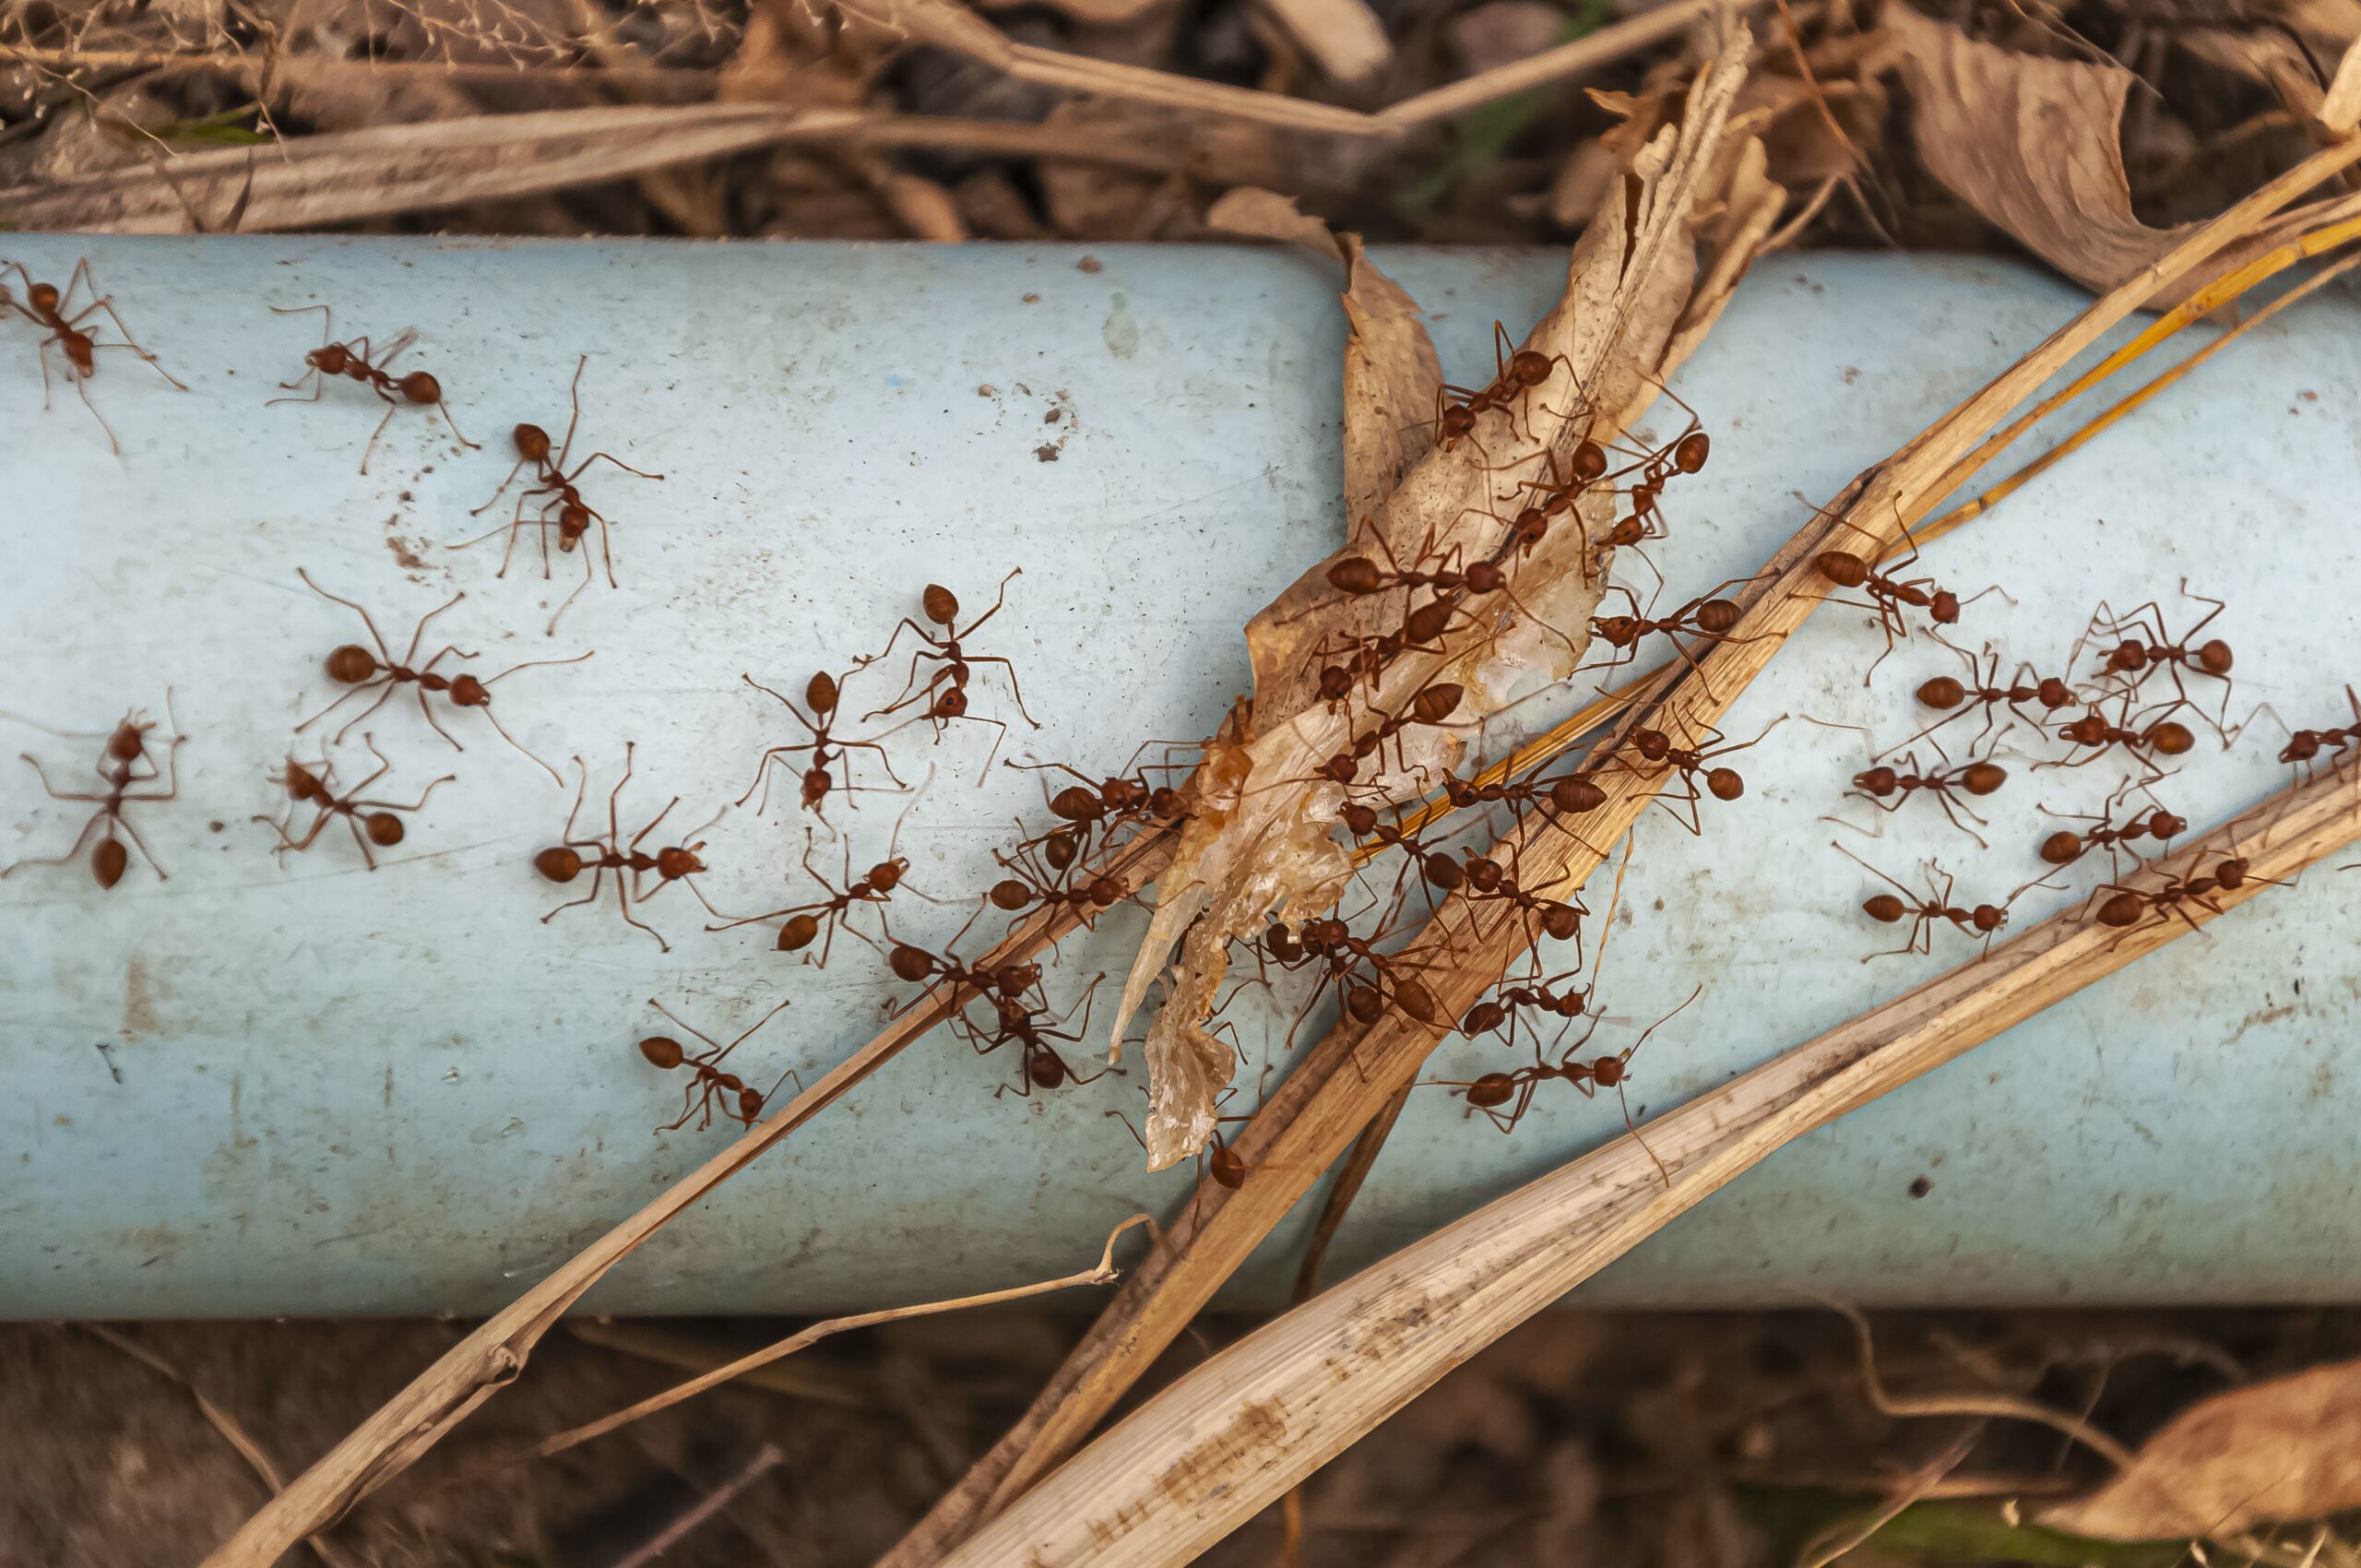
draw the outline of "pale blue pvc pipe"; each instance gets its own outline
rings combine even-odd
[[[1109,768],[1144,738],[1203,735],[1248,682],[1240,625],[1339,535],[1339,316],[1325,271],[1287,253],[1193,248],[1028,249],[260,239],[161,241],[8,235],[5,254],[53,279],[87,253],[130,327],[192,390],[178,395],[126,354],[102,355],[94,396],[125,441],[120,461],[68,391],[44,414],[30,327],[0,323],[0,504],[9,526],[0,636],[12,713],[91,730],[172,688],[185,730],[178,801],[135,818],[166,868],[100,894],[77,869],[24,871],[0,886],[0,1312],[24,1316],[471,1312],[495,1307],[720,1145],[722,1130],[649,1135],[680,1094],[633,1051],[658,994],[711,1031],[734,1033],[785,993],[794,1005],[741,1053],[750,1075],[825,1067],[866,1038],[895,987],[856,943],[822,972],[778,958],[759,928],[717,936],[678,891],[653,906],[670,955],[599,909],[539,921],[559,897],[528,864],[565,818],[564,792],[466,716],[454,754],[398,703],[373,719],[397,800],[457,770],[374,876],[338,831],[279,869],[255,824],[292,724],[326,699],[319,659],[354,628],[294,579],[298,564],[399,628],[462,588],[446,629],[492,668],[596,647],[595,660],[503,684],[496,707],[523,742],[609,787],[633,738],[641,765],[625,814],[701,823],[792,728],[739,673],[788,685],[875,645],[931,579],[981,606],[1009,565],[1026,568],[978,647],[1014,656],[1040,731],[1013,730],[1014,748]],[[1584,1289],[1595,1301],[1782,1302],[1808,1289],[1884,1302],[2331,1300],[2360,1286],[2354,877],[2320,873],[1775,1158]],[[2241,710],[2262,696],[2300,723],[2343,719],[2355,636],[2357,347],[2346,298],[2296,308],[1930,555],[1926,567],[1965,591],[2000,581],[1959,630],[2053,665],[2095,600],[2173,600],[2179,577],[2230,600]],[[1188,1173],[1149,1177],[1109,1109],[1136,1107],[1138,1078],[995,1101],[1011,1065],[938,1033],[634,1256],[591,1300],[606,1311],[800,1311],[934,1297],[1071,1269],[1122,1213],[1180,1203]],[[1669,602],[1753,567],[1822,499],[2080,307],[2071,290],[1997,261],[1783,255],[1760,267],[1678,385],[1714,434],[1712,466],[1667,493]],[[1614,1047],[1703,982],[1705,993],[1634,1061],[1634,1111],[1674,1101],[1847,1017],[1930,972],[1925,961],[1858,961],[1888,934],[1856,911],[1873,883],[1826,847],[1857,740],[1793,722],[1744,758],[1750,790],[1693,839],[1659,814],[1640,830],[1601,983]],[[529,564],[497,582],[491,550],[445,553],[502,473],[511,422],[563,423],[565,382],[587,352],[582,442],[669,476],[659,484],[599,466],[584,488],[615,520],[619,591],[595,587],[546,639],[547,588]],[[1331,1265],[1347,1269],[1622,1128],[1615,1105],[1552,1094],[1506,1139],[1437,1088],[1414,1097]],[[936,778],[901,834],[915,886],[944,895],[982,885],[1014,813],[1040,815],[1035,779],[1000,768],[977,788],[986,735],[901,736],[897,765]],[[1741,738],[1784,710],[1904,733],[1915,683],[1953,664],[1922,643],[1861,686],[1876,635],[1838,611],[1799,635],[1730,718]],[[397,412],[365,478],[354,467],[379,405],[347,383],[315,405],[262,407],[315,339],[315,322],[264,309],[321,303],[378,341],[411,324],[474,453],[419,410]],[[1561,257],[1396,252],[1382,259],[1430,311],[1454,380],[1483,380],[1492,319],[1533,320],[1560,286]],[[1934,852],[1981,898],[2031,877],[2048,805],[2091,810],[2113,776],[2020,771],[1995,808],[1991,853],[1915,811],[1858,848],[1899,874]],[[777,905],[807,819],[729,814],[709,833],[710,895],[726,910]],[[2200,755],[2164,795],[2192,820],[2210,821],[2280,781],[2268,719],[2236,756]],[[13,761],[0,779],[0,857],[55,853],[79,824]],[[1127,911],[1065,951],[1053,988],[1124,964],[1141,924]],[[1291,1271],[1301,1216],[1243,1277],[1237,1300],[1271,1301]],[[872,795],[847,823],[857,864],[881,856],[896,804]],[[8,742],[70,772],[93,746],[4,720]],[[1498,1044],[1453,1043],[1433,1071],[1461,1077],[1509,1060]],[[962,913],[896,902],[897,930],[941,938]],[[1290,1021],[1246,1004],[1242,1035],[1258,1057]],[[978,707],[1014,717],[988,673]]]

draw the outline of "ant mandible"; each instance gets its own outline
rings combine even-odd
[[[468,549],[504,531],[509,537],[496,577],[505,578],[518,532],[533,525],[540,535],[546,580],[553,574],[549,553],[549,529],[556,528],[560,552],[575,552],[594,521],[599,529],[602,562],[611,588],[617,588],[611,559],[609,519],[584,501],[575,481],[593,464],[601,458],[635,476],[662,481],[664,475],[638,469],[604,450],[594,453],[569,471],[566,467],[580,412],[578,386],[587,354],[579,359],[570,391],[572,413],[564,441],[552,461],[550,436],[542,427],[528,422],[515,425],[511,437],[519,457],[491,499],[469,514],[476,517],[493,505],[528,463],[535,464],[537,482],[521,493],[511,522],[473,539],[445,548]],[[557,622],[592,579],[592,568],[586,548],[583,552],[586,576],[551,616],[545,635],[553,636]],[[529,526],[523,513],[535,496],[544,496],[537,517]]]
[[[361,793],[389,771],[392,766],[365,731],[362,740],[380,766],[340,798],[333,790],[333,766],[326,760],[308,766],[288,756],[281,771],[270,780],[285,789],[291,801],[288,821],[283,823],[261,814],[251,819],[272,826],[279,840],[273,852],[282,860],[287,853],[306,851],[332,819],[344,818],[370,872],[377,869],[372,848],[393,848],[406,838],[405,826],[396,814],[421,811],[434,789],[457,778],[447,774],[429,783],[416,802],[406,804],[361,798]],[[291,835],[293,809],[305,803],[314,807],[315,816],[300,840]]]
[[[60,856],[21,860],[0,871],[0,880],[27,866],[65,865],[76,861],[92,831],[101,821],[107,825],[105,836],[91,850],[91,875],[102,890],[112,890],[128,867],[128,850],[115,836],[118,828],[147,860],[160,880],[170,880],[130,823],[123,808],[135,802],[165,802],[177,798],[176,752],[188,737],[178,731],[167,690],[167,719],[174,728],[162,769],[147,756],[148,733],[157,727],[153,721],[143,721],[136,711],[128,714],[109,735],[95,771],[106,787],[105,793],[59,791],[49,779],[40,761],[29,753],[19,754],[34,770],[48,796],[57,801],[94,804],[97,808],[84,825],[72,846]],[[135,793],[133,786],[154,782],[160,778],[167,782],[163,791]]]
[[[45,410],[50,405],[48,350],[53,343],[63,350],[67,362],[67,374],[85,405],[109,436],[111,450],[120,457],[121,445],[112,428],[89,399],[87,386],[95,370],[95,350],[127,347],[151,366],[176,390],[189,390],[133,339],[112,304],[111,296],[98,295],[87,256],[79,259],[63,292],[53,284],[35,281],[21,262],[0,262],[0,271],[14,270],[25,285],[26,298],[19,303],[4,283],[0,283],[0,318],[14,311],[49,331],[37,349],[43,382]],[[105,312],[124,336],[123,343],[99,343],[78,325],[100,309]],[[95,299],[77,312],[67,314],[76,288],[88,284]]]
[[[314,593],[358,613],[376,647],[375,654],[355,643],[339,646],[329,653],[323,667],[333,681],[350,688],[325,708],[298,724],[298,733],[324,719],[351,698],[373,688],[381,688],[375,700],[342,726],[330,740],[336,742],[375,711],[404,683],[414,683],[421,712],[432,728],[457,751],[465,748],[443,727],[427,700],[428,693],[445,693],[457,707],[480,710],[502,739],[549,774],[562,788],[562,778],[546,762],[513,739],[492,710],[490,687],[510,675],[528,668],[577,663],[593,657],[595,649],[570,659],[525,661],[485,680],[468,672],[450,677],[434,672],[434,666],[446,657],[471,659],[479,656],[446,645],[421,666],[415,663],[426,624],[465,598],[463,591],[425,615],[417,624],[410,645],[400,660],[395,659],[367,611],[355,601],[327,592],[299,567],[298,576]]]
[[[691,1070],[691,1082],[684,1090],[683,1112],[676,1121],[655,1129],[658,1133],[677,1130],[702,1111],[699,1130],[711,1126],[713,1098],[721,1094],[723,1115],[751,1128],[769,1098],[791,1076],[801,1089],[801,1077],[789,1067],[767,1094],[747,1087],[737,1075],[721,1071],[718,1063],[789,1004],[785,999],[726,1046],[680,1019],[653,997],[648,1001],[673,1025],[706,1043],[707,1050],[692,1054],[670,1036],[650,1036],[638,1042],[638,1051],[652,1066],[667,1071],[685,1065]]]
[[[381,353],[374,355],[368,336],[347,341],[334,341],[331,307],[325,304],[303,307],[269,307],[275,314],[291,315],[320,311],[325,318],[323,345],[305,353],[306,374],[279,386],[293,391],[308,382],[314,387],[310,398],[291,397],[267,399],[266,407],[287,401],[319,401],[324,395],[326,378],[342,376],[366,386],[389,407],[366,445],[359,470],[364,475],[376,441],[405,399],[411,405],[434,407],[461,445],[474,450],[481,446],[459,433],[448,410],[438,378],[429,373],[416,370],[397,378],[386,367],[416,340],[415,329],[406,329]]]

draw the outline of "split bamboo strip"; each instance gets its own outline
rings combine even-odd
[[[1439,1037],[1436,1029],[1397,1013],[1364,1028],[1347,1020],[1314,1047],[1232,1144],[1252,1175],[1234,1193],[1208,1181],[1015,1426],[884,1560],[879,1568],[921,1568],[1033,1484],[1088,1433],[1394,1094],[1412,1080]],[[2164,288],[2188,276],[2314,185],[2361,160],[2361,137],[2327,148],[2260,188],[2092,305],[1974,396],[1855,482],[1773,556],[1763,582],[1741,595],[1745,612],[1730,640],[1714,644],[1664,700],[1651,722],[1684,743],[1703,736],[1821,599],[1812,558],[1829,547],[1885,549],[1898,542],[1906,508],[1928,506],[1978,465],[1957,469],[1974,446],[2075,357]],[[1530,944],[1522,920],[1453,897],[1403,954],[1413,966],[1425,965],[1442,1016],[1459,1017]],[[1530,885],[1577,888],[1655,798],[1660,779],[1615,769],[1592,775],[1608,799],[1580,824],[1599,844],[1539,826],[1513,834],[1492,854],[1531,870]],[[2118,350],[2110,363],[2137,356]]]
[[[2201,907],[2121,932],[2090,919],[2087,900],[1987,954],[1713,1090],[1405,1249],[1197,1366],[1050,1476],[945,1560],[943,1568],[1026,1563],[1034,1568],[1164,1568],[1193,1559],[1477,1352],[1787,1143],[1905,1084],[2216,917]],[[2250,859],[2249,881],[2216,898],[2225,912],[2361,836],[2361,785],[2341,771],[2284,791],[2127,882],[2152,889],[2236,852]]]

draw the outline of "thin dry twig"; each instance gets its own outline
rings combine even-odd
[[[2279,793],[2126,880],[2150,889],[2230,852],[2249,860],[2248,879],[2187,914],[2118,931],[2068,909],[1999,947],[1651,1121],[1644,1137],[1630,1133],[1425,1238],[1215,1354],[1111,1428],[941,1560],[943,1568],[1035,1562],[1097,1568],[1164,1568],[1191,1560],[1482,1348],[1780,1148],[1951,1061],[2054,1004],[2198,929],[2361,837],[2361,780],[2337,771]]]
[[[1462,115],[1500,100],[1588,72],[1679,35],[1720,9],[1745,16],[1767,0],[1672,0],[1567,43],[1394,103],[1374,117],[1391,128],[1408,128]]]
[[[615,1568],[647,1568],[734,1502],[739,1495],[784,1461],[785,1452],[773,1443],[764,1443],[747,1464],[666,1526],[660,1532],[615,1564]]]

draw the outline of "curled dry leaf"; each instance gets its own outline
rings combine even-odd
[[[2113,1540],[2227,1536],[2275,1521],[2311,1519],[2361,1506],[2361,1361],[2344,1361],[2235,1390],[2201,1402],[2168,1422],[2138,1452],[2131,1464],[2094,1493],[2045,1511],[2039,1521],[2052,1528]]]
[[[2133,275],[2194,231],[2194,224],[2162,231],[2146,226],[2133,215],[2118,132],[2132,75],[2116,66],[2024,55],[1969,39],[1957,29],[1897,4],[1886,7],[1884,24],[1903,46],[1902,65],[1912,101],[1911,120],[1915,152],[1928,172],[1987,219],[2067,275],[2093,288],[2110,288]]]
[[[1561,680],[1580,662],[1605,573],[1594,571],[1592,536],[1612,522],[1613,496],[1594,491],[1514,565],[1515,603],[1467,600],[1464,625],[1402,655],[1338,712],[1316,702],[1276,721],[1263,719],[1242,753],[1249,772],[1235,812],[1220,822],[1190,822],[1117,1010],[1116,1040],[1179,944],[1164,1003],[1149,1030],[1150,1108],[1145,1133],[1152,1170],[1191,1156],[1214,1128],[1213,1097],[1229,1072],[1230,1051],[1204,1031],[1236,939],[1258,937],[1267,919],[1299,920],[1331,906],[1347,882],[1350,861],[1330,835],[1346,790],[1318,776],[1321,764],[1430,685],[1456,684],[1464,695],[1447,724],[1410,726],[1398,756],[1354,782],[1358,800],[1396,800],[1421,790],[1458,762],[1472,731],[1525,679]],[[1680,121],[1647,144],[1574,251],[1565,296],[1523,343],[1558,362],[1528,404],[1481,415],[1472,439],[1427,450],[1366,520],[1355,517],[1356,537],[1386,540],[1400,558],[1456,551],[1461,560],[1490,559],[1502,542],[1501,472],[1536,473],[1547,457],[1564,464],[1580,440],[1618,436],[1651,402],[1672,331],[1695,295],[1695,223],[1723,206],[1709,179],[1758,162],[1721,163],[1722,126],[1744,75],[1746,34],[1738,28],[1716,66],[1702,74]],[[1356,612],[1335,595],[1293,609],[1301,582],[1249,628],[1258,678],[1299,665]]]

